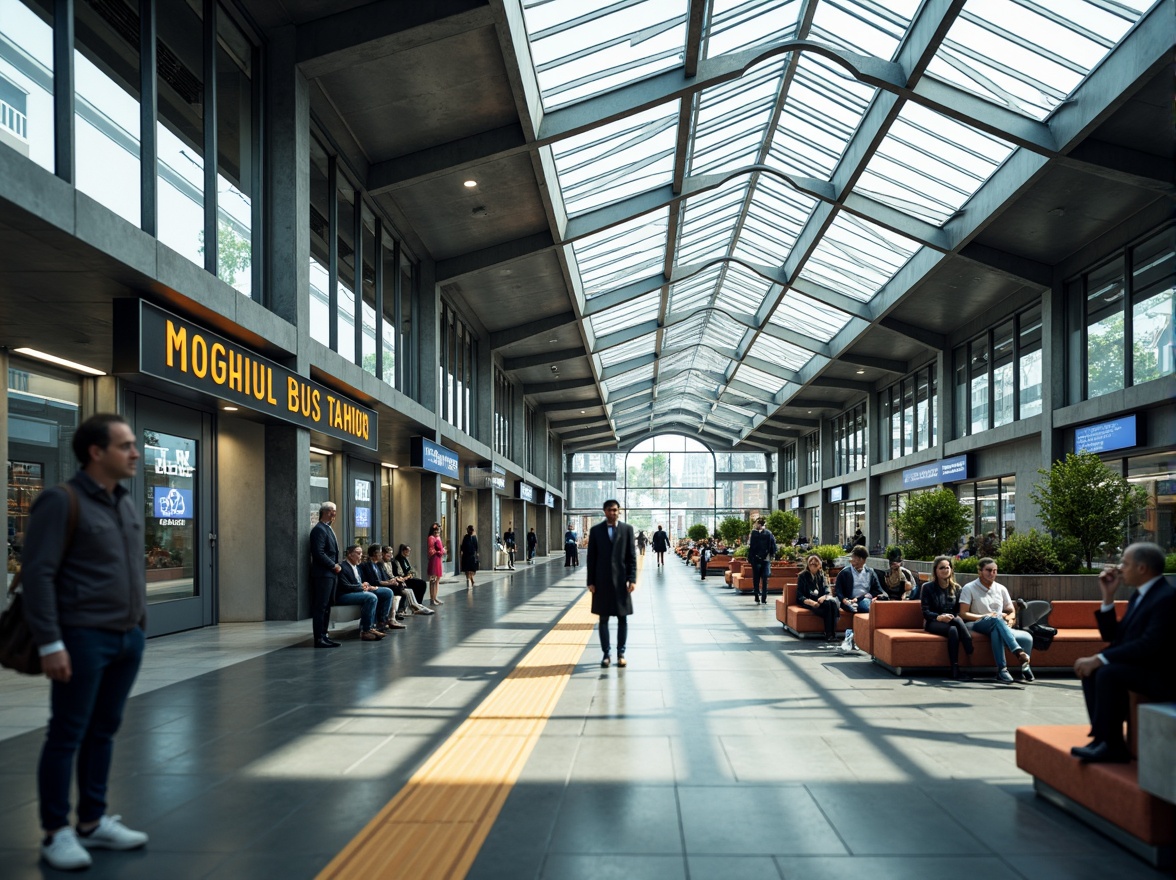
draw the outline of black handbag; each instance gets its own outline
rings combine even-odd
[[[1028,632],[1033,636],[1033,646],[1035,650],[1043,651],[1049,649],[1058,631],[1057,629],[1044,623],[1035,623],[1028,627]]]
[[[42,671],[41,658],[24,613],[22,593],[18,589],[22,573],[17,572],[8,591],[9,601],[8,607],[0,614],[0,666],[28,675],[40,675]],[[71,549],[75,532],[78,512],[76,496],[72,487],[62,484],[69,498],[69,510],[65,544],[62,555],[63,559],[67,557]]]

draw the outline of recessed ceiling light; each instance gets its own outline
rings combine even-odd
[[[477,181],[472,179],[466,179],[463,184],[466,188],[472,188],[477,186]]]
[[[16,348],[13,352],[58,365],[76,371],[95,376],[107,375],[102,371],[31,348]]]
[[[333,455],[335,453],[330,450],[325,449],[313,446],[309,446],[309,451],[313,453],[329,456]]]
[[[382,467],[389,469],[398,469],[398,465],[393,463],[385,462],[381,462]]]
[[[585,414],[586,412],[586,410],[580,410],[580,414]]]
[[[860,369],[856,371],[857,376],[858,375],[864,375],[865,371],[866,370]]]
[[[812,410],[808,410],[807,412],[808,414],[812,414],[813,411]]]
[[[235,406],[226,405],[221,409],[226,412],[236,412],[239,408]]]

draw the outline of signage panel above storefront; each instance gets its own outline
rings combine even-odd
[[[543,491],[543,505],[549,508],[555,508],[555,495],[548,491]]]
[[[828,489],[828,499],[830,503],[834,503],[841,502],[845,500],[844,486],[838,486]]]
[[[456,453],[423,437],[418,436],[411,438],[410,446],[410,463],[412,467],[438,474],[455,479],[459,477],[459,460]]]
[[[793,510],[797,510],[801,509],[801,500],[799,496],[795,496],[790,499],[789,505],[789,509]]]
[[[141,300],[124,299],[115,301],[115,337],[114,372],[125,375],[140,373],[158,378],[372,450],[377,450],[377,413],[325,386],[305,378],[239,344],[194,323]]]
[[[535,498],[535,491],[533,487],[523,481],[516,480],[514,484],[514,498],[534,503]]]
[[[1138,445],[1138,422],[1136,414],[1079,428],[1075,432],[1075,453],[1085,452],[1099,453],[1129,448]]]
[[[967,480],[971,470],[969,466],[968,455],[964,454],[913,468],[905,469],[902,473],[904,489],[911,489]]]
[[[486,489],[504,490],[506,486],[506,481],[504,473],[498,466],[492,466],[488,464],[482,464],[478,466],[466,466],[465,471],[465,483],[469,488]]]

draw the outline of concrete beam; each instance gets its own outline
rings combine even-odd
[[[570,311],[561,314],[544,318],[498,331],[490,334],[490,344],[491,350],[495,350],[578,322],[574,312]]]
[[[436,277],[438,284],[470,274],[519,260],[554,248],[556,244],[550,232],[545,231],[436,262]]]
[[[507,371],[513,371],[530,368],[546,366],[553,364],[563,363],[587,357],[587,353],[582,347],[573,349],[566,349],[539,354],[503,358],[503,369]]]
[[[886,317],[880,320],[878,325],[915,341],[929,348],[936,350],[945,350],[947,346],[947,339],[945,335],[892,318]]]
[[[958,255],[962,258],[996,271],[1005,276],[1029,285],[1049,289],[1053,283],[1053,269],[1050,265],[1042,263],[1014,254],[974,242],[971,242],[959,250]]]
[[[517,122],[509,125],[373,164],[368,168],[367,187],[371,194],[378,195],[480,165],[488,161],[526,152],[529,148],[522,128]]]
[[[897,374],[904,374],[908,371],[906,361],[848,353],[843,353],[836,358],[839,362],[876,369]]]
[[[524,383],[523,388],[523,396],[555,392],[568,391],[591,387],[595,387],[595,380],[591,377],[568,379],[542,383]]]

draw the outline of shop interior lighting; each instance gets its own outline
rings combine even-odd
[[[235,406],[227,405],[222,407],[222,410],[226,412],[237,412],[239,408]]]
[[[30,348],[15,348],[15,353],[47,362],[89,375],[98,376],[107,375],[104,372],[78,363]]]
[[[473,188],[477,186],[477,181],[472,179],[466,179],[463,184],[467,188]]]
[[[323,455],[330,456],[334,454],[333,451],[313,446],[308,447],[312,453],[322,454]]]
[[[398,465],[392,463],[386,462],[381,462],[381,466],[388,469],[398,469]]]

